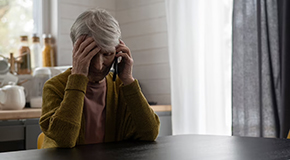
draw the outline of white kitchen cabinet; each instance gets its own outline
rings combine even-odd
[[[13,151],[31,149],[36,149],[37,147],[37,138],[38,136],[41,132],[39,125],[39,119],[29,119],[25,120],[12,120],[0,121],[0,152],[9,151]]]
[[[157,112],[155,113],[159,116],[160,122],[160,129],[158,137],[163,136],[167,136],[172,135],[172,129],[171,116],[171,112],[169,111],[165,111],[167,112]]]

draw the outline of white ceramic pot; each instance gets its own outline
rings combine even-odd
[[[15,85],[7,85],[1,88],[0,89],[0,109],[7,110],[19,110],[24,108],[26,103],[25,98],[24,87]]]

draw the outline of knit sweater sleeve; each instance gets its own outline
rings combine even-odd
[[[80,75],[69,75],[66,85],[62,85],[58,79],[48,81],[44,86],[43,92],[43,96],[42,115],[40,119],[40,126],[43,132],[46,136],[54,141],[57,147],[71,148],[75,146],[80,131],[82,114],[83,112],[83,105],[86,88],[88,81],[87,77]],[[51,146],[50,144],[46,146]]]
[[[134,82],[128,85],[124,86],[121,87],[121,91],[122,91],[128,108],[130,112],[131,119],[129,120],[130,122],[130,129],[127,134],[131,136],[130,138],[133,139],[137,140],[154,141],[157,137],[159,133],[160,122],[158,117],[149,105],[147,101],[142,92],[137,80],[134,81]]]

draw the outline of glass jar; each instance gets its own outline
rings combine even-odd
[[[55,55],[51,42],[51,35],[44,35],[46,34],[43,35],[44,41],[44,47],[42,52],[43,60],[43,67],[51,67],[55,66]]]
[[[33,84],[32,88],[30,92],[30,106],[33,108],[38,108],[42,106],[42,93],[44,84],[47,80],[51,78],[51,72],[49,68],[36,68],[33,73]]]
[[[30,46],[31,52],[31,64],[32,72],[35,68],[42,67],[42,51],[40,43],[40,39],[39,38],[35,33],[32,38],[32,45]]]
[[[19,58],[18,56],[19,62],[20,62],[18,67],[17,69],[17,73],[20,74],[31,74],[31,55],[30,50],[28,46],[28,36],[20,36],[21,46],[19,50]]]

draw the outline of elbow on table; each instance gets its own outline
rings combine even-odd
[[[60,142],[62,143],[57,143],[57,147],[60,148],[73,148],[77,145],[75,143],[67,142]]]
[[[149,141],[155,141],[157,139],[159,132],[159,130],[157,131],[152,132],[151,136],[149,136]]]
[[[146,134],[148,137],[147,136],[148,140],[149,141],[155,141],[157,138],[159,134],[160,126],[160,121],[158,117],[156,119],[156,124],[152,126],[151,130],[149,130]]]
[[[141,140],[148,141],[155,141],[157,138],[159,134],[159,125],[157,126],[152,128],[152,129],[145,132],[142,134],[144,135],[141,139]]]
[[[43,144],[44,148],[72,148],[76,146],[76,140],[77,138],[75,134],[68,134],[64,135],[62,132],[62,135],[57,134],[54,132],[50,130],[45,130],[45,129],[41,127],[42,130],[45,136]]]
[[[41,129],[45,135],[48,139],[47,143],[53,143],[55,147],[68,148],[73,148],[76,144],[79,134],[80,128],[80,124],[70,123],[72,122],[65,121],[57,117],[53,117],[55,118],[48,118],[45,120],[40,121],[40,125]],[[51,146],[51,144],[46,144],[49,146]]]
[[[63,139],[59,139],[55,138],[57,139],[49,138],[51,137],[47,136],[45,132],[44,133],[45,137],[42,145],[42,148],[72,148],[76,146],[76,143],[72,140],[68,139],[70,138]]]
[[[159,132],[152,131],[144,133],[144,137],[139,140],[146,141],[155,141],[157,139],[158,135]]]

